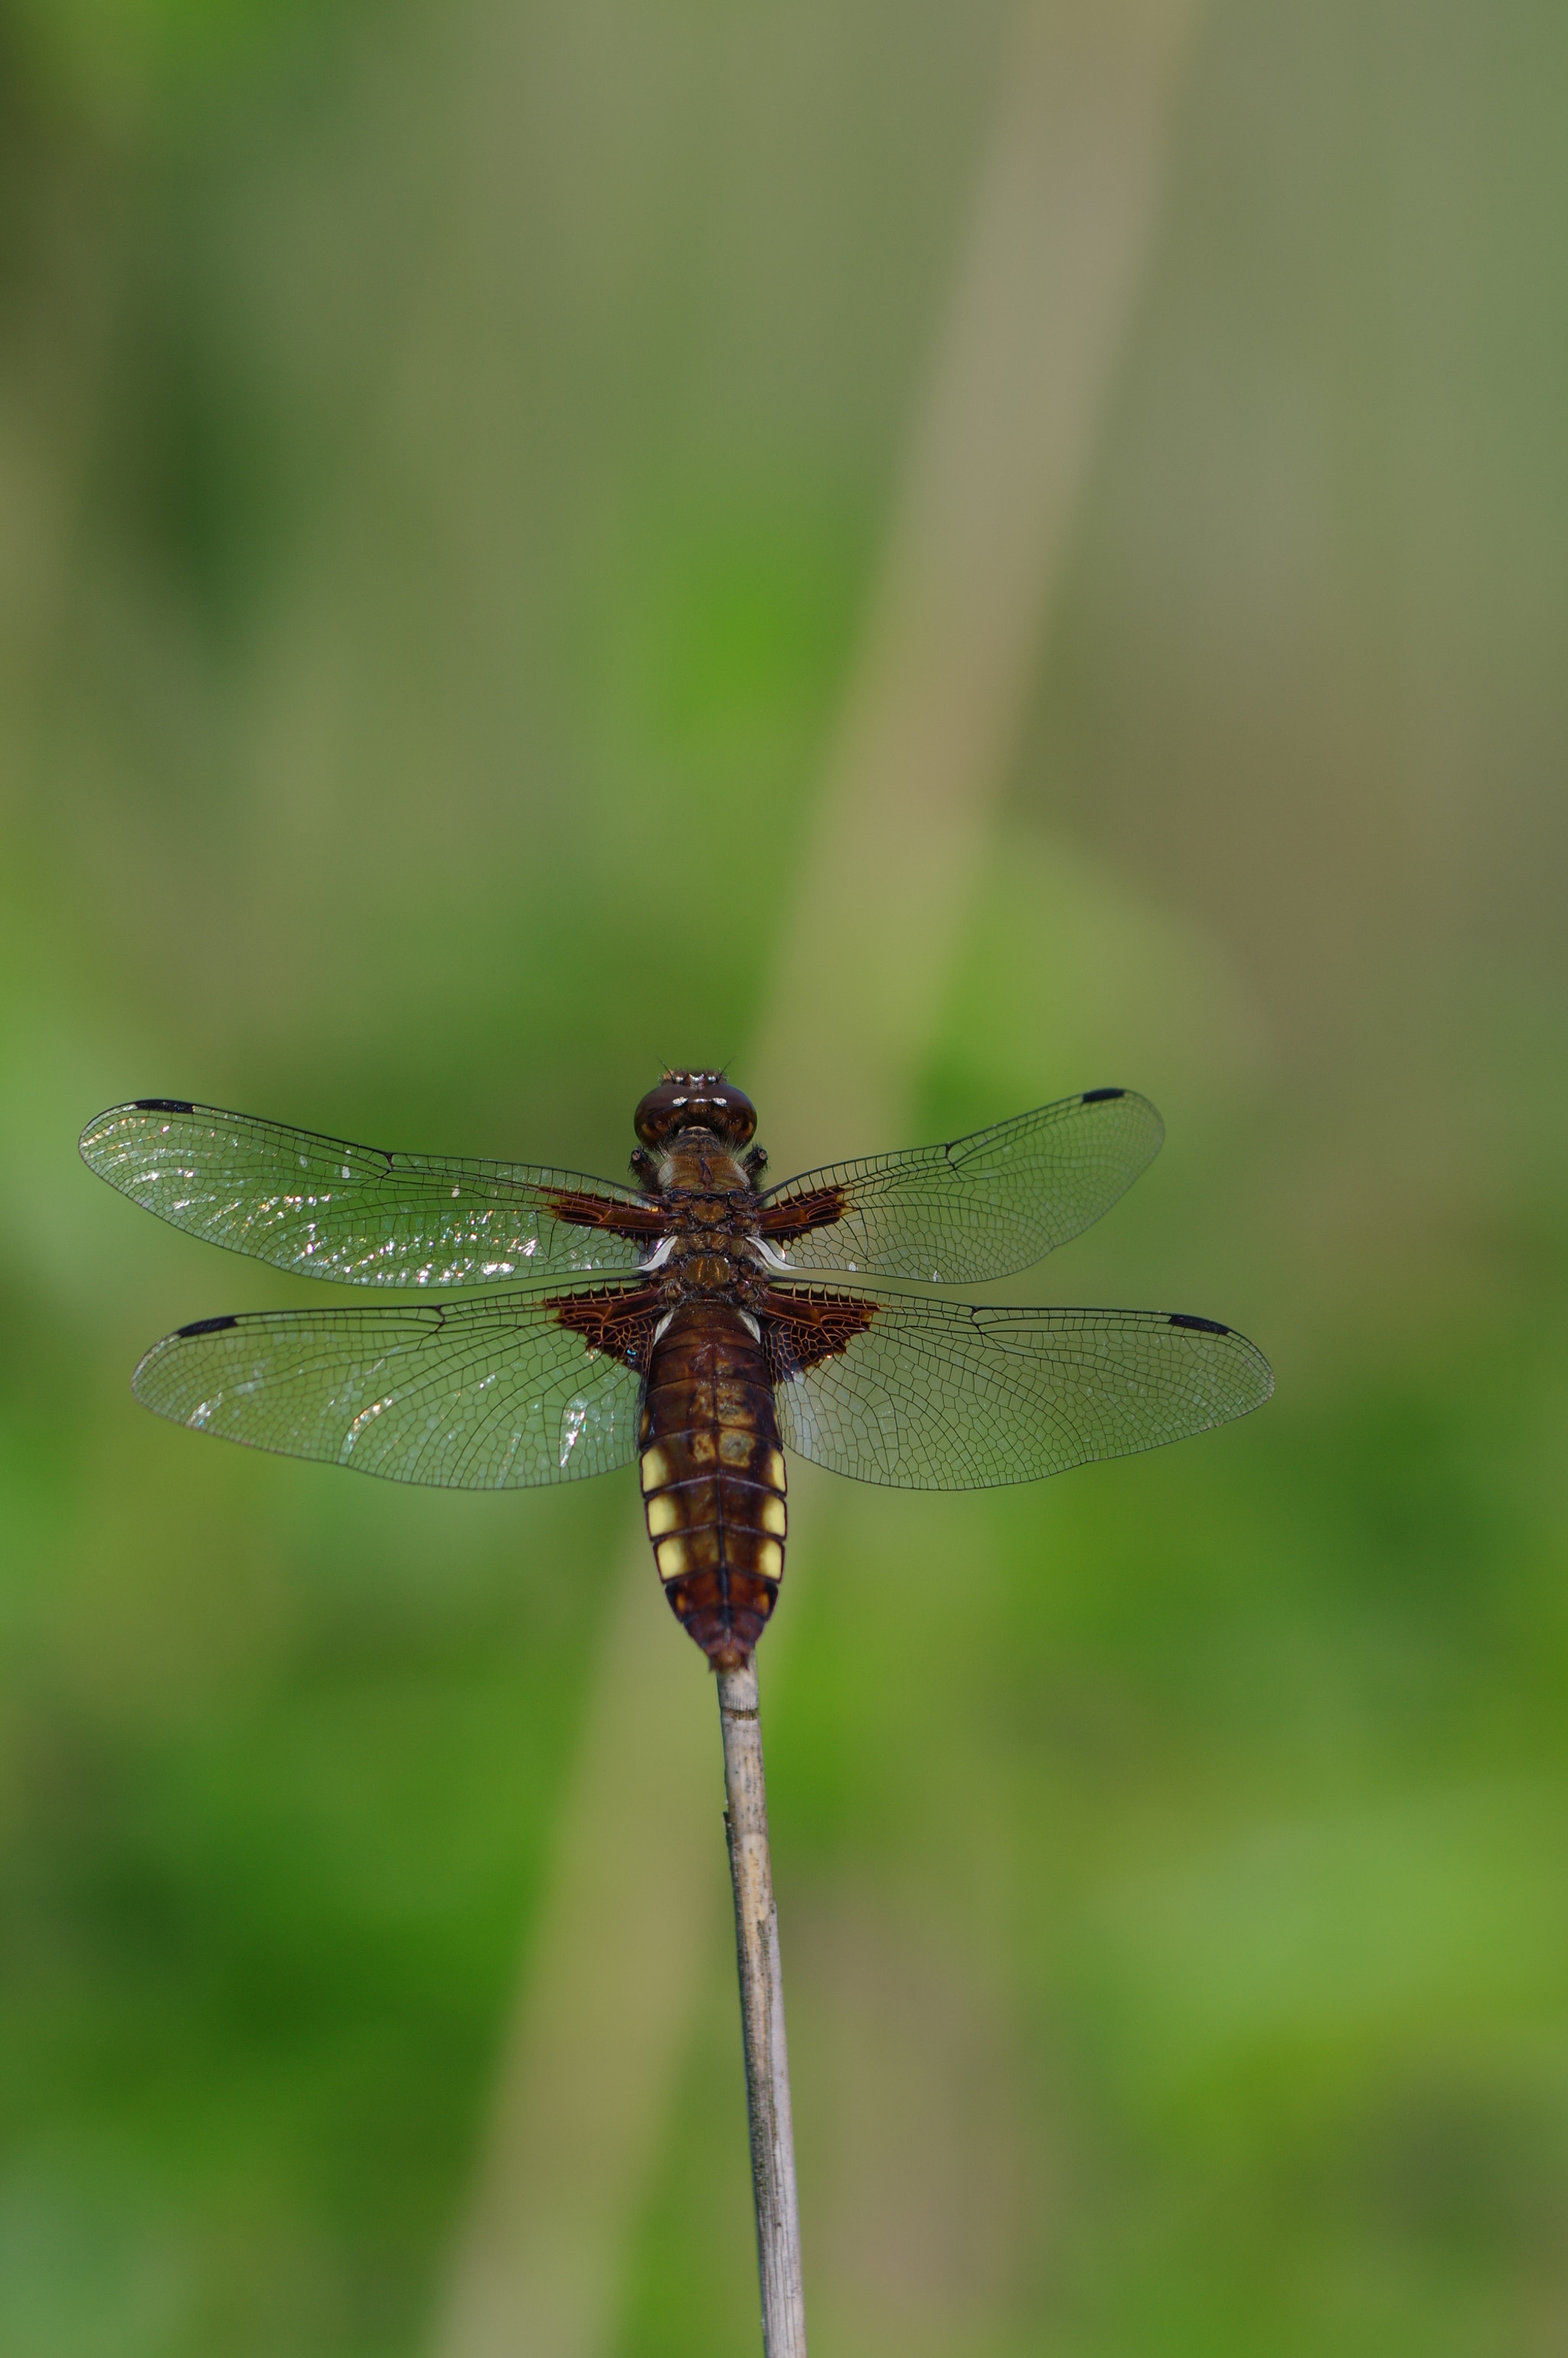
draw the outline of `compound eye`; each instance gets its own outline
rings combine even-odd
[[[723,1095],[716,1097],[713,1102],[721,1111],[719,1126],[733,1146],[745,1146],[752,1141],[757,1127],[757,1114],[754,1107],[745,1094],[727,1084]]]
[[[663,1083],[644,1095],[634,1114],[634,1127],[639,1139],[645,1146],[657,1146],[680,1123],[689,1101],[688,1093],[667,1083]]]

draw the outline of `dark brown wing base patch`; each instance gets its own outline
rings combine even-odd
[[[846,1202],[846,1191],[838,1185],[827,1185],[799,1195],[788,1195],[762,1206],[758,1217],[758,1233],[775,1245],[799,1237],[815,1229],[836,1223],[843,1217]]]
[[[868,1330],[877,1316],[877,1304],[871,1299],[814,1288],[789,1289],[771,1286],[759,1313],[770,1379],[776,1383],[809,1370],[826,1359],[842,1353],[855,1337]]]
[[[545,1200],[551,1217],[568,1226],[603,1230],[627,1237],[663,1237],[671,1226],[668,1211],[658,1204],[636,1205],[583,1191],[564,1189],[548,1191]]]
[[[603,1287],[562,1295],[553,1305],[557,1324],[580,1335],[588,1350],[620,1359],[628,1367],[645,1371],[654,1329],[662,1310],[661,1299],[654,1287]]]

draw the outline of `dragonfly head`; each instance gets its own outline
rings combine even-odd
[[[708,1130],[732,1149],[750,1142],[757,1126],[756,1109],[750,1099],[719,1071],[667,1071],[660,1084],[643,1097],[633,1120],[638,1137],[646,1147],[657,1147],[682,1130],[699,1128]]]

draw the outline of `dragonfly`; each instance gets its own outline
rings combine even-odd
[[[1150,1101],[1125,1088],[1092,1088],[948,1142],[826,1166],[770,1187],[752,1102],[721,1070],[668,1070],[636,1107],[630,1185],[542,1166],[383,1151],[186,1100],[147,1098],[105,1110],[81,1133],[81,1154],[98,1176],[181,1230],[291,1272],[399,1295],[373,1305],[289,1308],[198,1319],[154,1344],[134,1371],[133,1391],[148,1409],[200,1433],[412,1483],[489,1490],[561,1482],[639,1466],[648,1535],[665,1596],[715,1669],[736,1670],[749,1659],[777,1603],[787,1536],[786,1450],[849,1477],[905,1488],[953,1490],[1024,1482],[1190,1436],[1251,1412],[1271,1397],[1273,1375],[1257,1346],[1222,1323],[1189,1313],[975,1303],[886,1290],[881,1280],[968,1288],[1025,1270],[1100,1218],[1154,1158],[1164,1127]]]

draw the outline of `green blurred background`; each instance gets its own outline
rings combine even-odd
[[[744,1083],[910,429],[1004,72],[1011,13],[998,0],[5,0],[0,11],[0,2349],[7,2358],[390,2358],[427,2350],[481,2147],[499,2047],[545,1900],[552,1833],[633,1520],[631,1476],[544,1496],[446,1498],[206,1446],[143,1415],[126,1379],[140,1350],[190,1317],[308,1296],[287,1280],[207,1252],[98,1186],[73,1141],[100,1107],[141,1093],[184,1094],[387,1143],[621,1174],[632,1106],[662,1061],[729,1057]],[[1151,249],[1088,465],[982,875],[924,1050],[905,1137],[778,1132],[773,1170],[946,1134],[1087,1086],[1144,1089],[1169,1143],[1099,1230],[1004,1293],[1185,1308],[1232,1322],[1262,1342],[1279,1374],[1261,1415],[1178,1449],[1044,1487],[913,1504],[802,1484],[769,1771],[788,1972],[813,2344],[826,2358],[1546,2358],[1568,2346],[1568,15],[1543,0],[1217,0],[1199,16],[1174,104]],[[755,2346],[755,2288],[733,1979],[721,1919],[625,2255],[608,2358],[714,2358]]]

